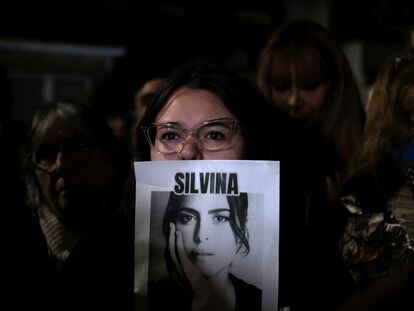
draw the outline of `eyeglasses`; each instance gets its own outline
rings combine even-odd
[[[96,144],[96,141],[86,137],[82,136],[75,136],[68,139],[62,144],[59,145],[50,143],[51,144],[44,144],[37,147],[33,153],[32,158],[33,163],[37,169],[43,170],[49,172],[55,164],[59,152],[64,152],[66,157],[70,160],[77,161],[82,161],[86,159],[90,154],[91,147]]]
[[[155,151],[162,154],[171,154],[178,153],[189,135],[193,136],[195,142],[200,150],[205,151],[220,151],[228,149],[232,147],[234,142],[234,138],[239,126],[238,120],[229,118],[222,118],[220,119],[209,120],[203,122],[191,130],[181,128],[175,122],[153,124],[141,127],[145,134],[150,147]]]

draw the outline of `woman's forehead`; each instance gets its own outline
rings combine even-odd
[[[314,56],[309,53],[301,52],[303,53],[295,53],[295,55],[287,55],[280,53],[276,53],[273,59],[272,70],[272,77],[274,81],[281,80],[285,80],[289,81],[293,79],[300,81],[307,80],[324,77],[327,73],[326,72],[326,67]]]
[[[175,92],[170,98],[165,106],[158,114],[155,119],[155,123],[162,123],[173,122],[187,128],[191,128],[199,124],[204,121],[221,118],[233,118],[234,116],[225,105],[220,97],[214,93],[210,91],[202,89],[193,89],[185,87]]]
[[[194,209],[198,211],[202,211],[216,209],[229,209],[229,207],[226,195],[216,194],[200,194],[198,195],[186,195],[181,203],[181,207],[185,207]]]
[[[86,127],[78,121],[69,119],[67,120],[60,117],[53,118],[47,118],[40,123],[36,129],[33,139],[34,145],[45,143],[59,143],[66,139],[74,136],[80,134],[85,134],[87,131]]]

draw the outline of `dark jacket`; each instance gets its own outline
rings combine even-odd
[[[352,281],[341,260],[337,244],[340,229],[343,224],[344,212],[334,203],[328,199],[326,177],[336,170],[340,170],[341,160],[334,150],[324,145],[322,141],[318,124],[308,128],[302,128],[297,124],[284,120],[282,133],[279,139],[280,143],[279,149],[274,157],[280,161],[280,216],[279,307],[288,307],[292,310],[307,310],[312,309],[329,310],[338,304],[346,296],[352,285]]]
[[[51,258],[45,239],[38,224],[34,224],[32,232],[32,242],[31,249],[36,252],[27,257],[27,270],[35,269],[36,273],[32,273],[26,280],[22,280],[20,298],[31,296],[32,300],[27,302],[26,306],[38,307],[44,310],[133,310],[134,257],[133,252],[133,225],[128,217],[124,213],[119,213],[109,220],[82,238],[66,260],[58,266]],[[27,280],[34,289],[25,288]],[[31,290],[37,294],[27,294]]]
[[[150,310],[174,310],[191,311],[191,302],[190,298],[175,279],[169,277],[156,282],[158,283],[150,285],[150,290],[148,296],[150,302],[149,307]],[[236,300],[235,311],[262,311],[262,291],[254,285],[247,283],[231,274],[228,275],[235,289]]]

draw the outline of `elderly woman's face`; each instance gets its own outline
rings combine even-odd
[[[225,195],[219,195],[203,194],[201,195],[190,195],[185,197],[181,205],[178,209],[175,221],[176,229],[182,233],[184,248],[186,253],[192,262],[205,277],[212,277],[223,271],[227,272],[238,249],[237,239],[230,225],[230,209]]]
[[[194,129],[202,123],[211,120],[225,118],[235,119],[235,116],[228,110],[219,97],[210,91],[197,89],[192,89],[184,87],[176,92],[170,99],[164,109],[160,111],[155,120],[155,123],[172,123],[177,126],[184,129],[190,130]],[[239,128],[237,128],[231,147],[225,150],[211,151],[200,150],[194,139],[194,135],[188,135],[180,146],[179,152],[170,154],[161,154],[151,149],[151,160],[180,160],[225,159],[243,159],[245,155],[245,141]]]
[[[85,129],[75,124],[56,118],[34,142],[34,159],[36,163],[35,172],[45,200],[59,216],[68,222],[79,222],[88,221],[88,218],[99,217],[99,198],[104,187],[116,176],[117,170],[115,165],[108,157],[104,150],[89,137]]]
[[[278,65],[283,66],[289,71],[283,74],[283,78],[276,74],[271,90],[271,96],[273,104],[279,109],[291,118],[309,120],[316,120],[319,116],[320,112],[327,101],[328,96],[329,84],[318,79],[316,74],[312,74],[312,71],[316,68],[302,68],[309,64],[306,61],[300,69],[299,66],[292,65],[286,65],[284,59],[280,57],[275,57],[275,69]],[[315,66],[311,63],[312,67]]]

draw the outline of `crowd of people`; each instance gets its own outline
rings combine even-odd
[[[260,54],[256,78],[247,80],[217,60],[207,57],[198,57],[178,66],[169,76],[151,80],[138,91],[129,149],[122,148],[104,118],[93,107],[73,102],[59,101],[42,105],[34,115],[22,168],[26,190],[10,170],[1,175],[14,190],[4,195],[5,199],[16,197],[7,216],[14,243],[7,243],[6,270],[12,274],[6,279],[14,305],[21,307],[34,306],[47,310],[134,310],[144,305],[134,293],[134,179],[131,161],[196,160],[280,160],[280,224],[279,293],[279,309],[284,310],[398,310],[410,303],[410,292],[414,287],[414,53],[406,51],[390,56],[377,77],[365,112],[349,62],[333,35],[324,27],[313,21],[295,21],[279,27],[269,37]],[[177,258],[174,251],[170,253],[168,282],[176,285],[173,293],[167,293],[165,288],[155,290],[147,307],[154,310],[261,310],[260,303],[246,300],[237,288],[247,286],[224,269],[222,287],[233,283],[232,299],[222,307],[220,297],[201,292],[197,283],[184,273],[177,276],[178,266],[190,258]],[[180,223],[172,213],[163,233],[174,249],[178,247],[171,238],[187,223]],[[231,225],[236,237],[235,250],[238,243],[247,249],[243,231],[243,215]],[[6,163],[13,163],[16,159],[0,131],[3,153]],[[170,209],[179,214],[179,203]],[[222,197],[231,207],[233,199]],[[256,288],[249,288],[258,296],[261,292]]]

